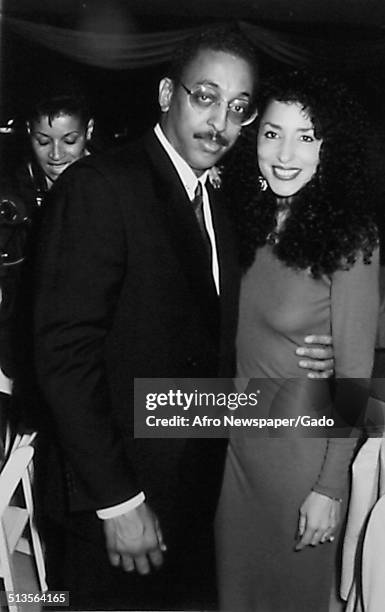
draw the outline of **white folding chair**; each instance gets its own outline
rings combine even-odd
[[[363,608],[365,612],[383,612],[385,605],[385,582],[384,578],[385,574],[385,496],[382,496],[375,505],[369,519],[365,535],[362,559],[362,590]]]
[[[0,575],[3,579],[5,591],[15,591],[16,589],[13,553],[16,551],[32,555],[36,564],[39,586],[41,591],[47,590],[43,553],[40,539],[34,523],[34,513],[29,469],[33,458],[34,450],[31,446],[19,446],[9,456],[0,474]],[[11,498],[20,483],[24,495],[25,507],[10,505]],[[18,612],[19,608],[17,604],[9,604],[9,612]],[[24,535],[27,524],[30,530],[30,540]]]
[[[7,458],[11,452],[14,452],[18,447],[30,445],[36,437],[37,433],[36,431],[29,433],[22,434],[16,433],[13,437],[10,424],[8,423],[6,428],[5,445],[5,457]]]

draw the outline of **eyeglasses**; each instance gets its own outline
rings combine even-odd
[[[191,90],[180,81],[178,81],[187,94],[192,107],[199,112],[211,110],[215,107],[219,107],[224,102],[227,106],[227,116],[231,122],[237,125],[245,126],[251,123],[257,117],[257,111],[253,112],[248,100],[238,98],[234,99],[229,102],[218,94],[216,90],[211,87],[204,85],[198,85]]]

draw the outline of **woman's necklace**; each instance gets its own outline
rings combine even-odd
[[[266,243],[273,246],[277,244],[279,240],[279,233],[283,226],[288,214],[290,206],[290,198],[278,198],[277,201],[277,206],[275,218],[275,226],[273,230],[269,232],[266,238]]]

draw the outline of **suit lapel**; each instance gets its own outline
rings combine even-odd
[[[200,230],[190,201],[183,185],[169,157],[161,145],[157,137],[151,131],[145,138],[145,149],[150,159],[155,180],[154,184],[158,201],[156,214],[158,214],[178,259],[206,316],[214,320],[218,320],[218,298]]]

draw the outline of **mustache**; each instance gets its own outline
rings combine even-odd
[[[194,139],[199,139],[211,141],[217,143],[222,146],[228,146],[229,144],[228,140],[222,135],[220,133],[211,131],[206,131],[208,132],[198,132],[194,134]]]

